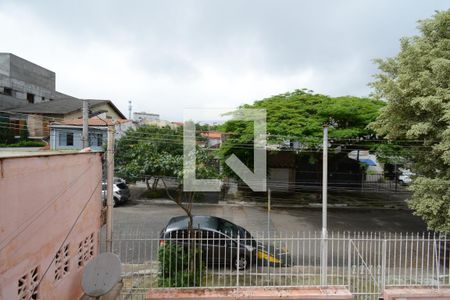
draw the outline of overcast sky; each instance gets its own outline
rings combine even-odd
[[[359,0],[325,1],[232,1],[228,0],[180,1],[78,1],[0,1],[0,20],[1,52],[11,52],[56,72],[56,90],[81,98],[111,99],[128,116],[128,100],[133,100],[133,110],[159,113],[163,119],[182,120],[183,108],[228,108],[299,88],[305,88],[333,96],[349,95],[366,96],[371,92],[367,84],[377,69],[371,59],[395,55],[399,51],[399,37],[417,34],[417,20],[431,17],[436,10],[450,9],[450,0],[399,1],[385,0],[363,1]]]

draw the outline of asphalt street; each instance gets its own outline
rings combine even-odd
[[[405,210],[373,209],[356,209],[334,208],[328,210],[328,227],[329,231],[341,232],[346,231],[391,232],[421,232],[426,230],[426,226],[420,218]],[[184,215],[184,211],[174,204],[152,204],[150,200],[145,203],[135,202],[126,204],[114,208],[114,232],[138,234],[140,230],[144,234],[159,233],[173,216]],[[268,218],[267,209],[262,207],[222,204],[201,204],[192,206],[194,215],[211,215],[224,218],[247,229],[254,234],[267,231]],[[282,233],[312,232],[321,230],[321,217],[322,213],[320,208],[277,208],[270,211],[270,230]]]
[[[149,201],[141,201],[126,204],[114,208],[113,238],[114,242],[113,248],[115,253],[119,254],[122,261],[131,264],[138,264],[157,260],[157,251],[159,243],[159,233],[166,225],[170,218],[184,214],[183,210],[174,204],[156,204]],[[372,209],[351,209],[335,208],[328,211],[328,224],[329,232],[388,232],[422,232],[426,230],[426,226],[421,219],[404,210]],[[287,237],[302,234],[314,236],[314,231],[319,238],[321,229],[321,208],[278,208],[271,210],[269,226],[272,238],[275,235]],[[268,218],[267,209],[262,207],[224,204],[199,204],[193,206],[193,214],[198,215],[211,215],[224,218],[247,229],[255,236],[261,237],[268,229]],[[316,258],[319,252],[311,250],[310,255]]]

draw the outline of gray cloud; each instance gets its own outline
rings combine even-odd
[[[183,107],[233,106],[297,88],[307,87],[319,92],[336,96],[349,94],[363,96],[371,93],[367,85],[376,70],[371,59],[395,55],[399,48],[399,37],[416,34],[416,20],[431,17],[435,10],[449,9],[446,1],[360,1],[352,0],[324,1],[206,1],[43,1],[32,3],[21,1],[5,1],[0,4],[0,19],[4,24],[0,30],[6,51],[13,52],[57,72],[57,85],[59,90],[81,97],[113,98],[125,112],[128,100],[133,100],[135,109],[159,113],[166,118],[180,120]]]

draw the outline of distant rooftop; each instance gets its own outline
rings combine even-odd
[[[17,108],[7,110],[11,112],[25,113],[46,114],[63,115],[80,110],[81,110],[83,101],[81,99],[73,98],[66,98],[68,99],[63,99],[45,102],[30,104]],[[103,104],[109,103],[121,118],[126,119],[126,118],[114,104],[109,100],[86,99],[88,102],[90,107],[94,107]]]
[[[129,120],[119,120],[103,119],[99,117],[95,116],[97,117],[93,117],[88,120],[88,125],[91,126],[104,126],[118,124],[128,122],[132,122]],[[83,124],[83,119],[79,118],[81,119],[70,119],[51,123],[53,124],[51,125],[61,125],[78,126],[82,126]]]
[[[140,112],[134,112],[134,114],[146,115],[153,116],[159,116],[159,114],[154,113]]]

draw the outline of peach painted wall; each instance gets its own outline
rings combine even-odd
[[[101,196],[101,178],[102,174],[101,153],[73,153],[67,154],[33,156],[10,158],[0,158],[0,299],[20,299],[19,294],[27,286],[31,289],[36,282],[30,274],[19,283],[20,279],[36,267],[38,268],[37,276],[39,281],[48,267],[48,270],[38,289],[40,299],[78,299],[82,296],[81,277],[83,266],[98,252],[98,234],[100,226]],[[60,256],[61,260],[51,262],[62,244],[68,248]],[[85,205],[86,206],[64,244],[64,240]],[[63,276],[59,279],[54,279],[59,275]],[[62,266],[58,272],[57,266]],[[68,267],[67,273],[63,268]]]

